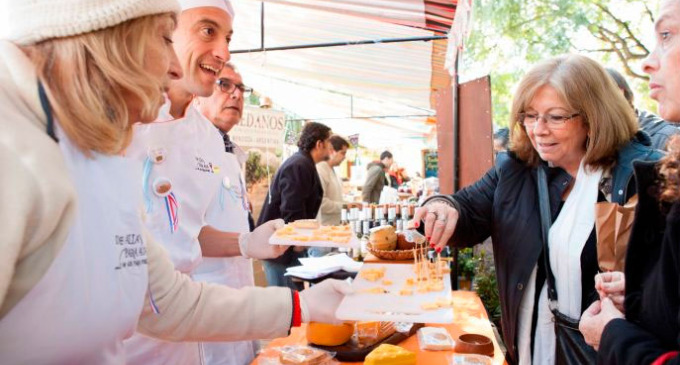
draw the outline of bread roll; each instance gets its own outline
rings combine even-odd
[[[415,248],[416,244],[415,242],[411,242],[407,240],[407,238],[404,234],[404,233],[399,232],[401,233],[397,233],[397,249],[400,250],[410,250],[414,248]]]
[[[396,249],[397,243],[397,235],[394,227],[389,225],[387,226],[382,226],[376,227],[370,230],[369,240],[373,248],[377,250],[382,250],[391,251]]]

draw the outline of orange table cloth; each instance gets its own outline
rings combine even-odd
[[[454,323],[446,325],[438,324],[430,324],[426,326],[437,327],[445,327],[455,341],[462,333],[474,333],[483,335],[491,339],[494,345],[494,364],[505,364],[505,360],[494,334],[480,298],[475,292],[467,291],[452,291],[453,301]],[[449,364],[449,360],[454,351],[420,351],[416,334],[397,345],[416,353],[418,364],[434,365],[439,364]],[[289,345],[307,345],[305,336],[306,330],[304,325],[298,328],[293,328],[290,336],[273,340],[267,348]],[[257,357],[252,364],[258,364]],[[357,363],[342,363],[345,364],[361,364]]]

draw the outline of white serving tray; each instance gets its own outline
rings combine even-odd
[[[451,283],[449,274],[444,274],[444,290],[438,292],[418,293],[414,286],[414,295],[406,296],[399,295],[399,291],[403,288],[407,278],[415,278],[412,264],[385,264],[365,263],[360,270],[363,271],[367,269],[386,267],[385,277],[375,282],[368,281],[358,274],[352,285],[356,293],[346,296],[340,304],[336,312],[336,318],[343,320],[366,321],[385,321],[423,323],[453,323],[453,308],[442,308],[435,310],[425,310],[421,308],[421,304],[427,302],[434,302],[439,298],[451,299]],[[383,287],[390,292],[383,294],[373,294],[360,291],[372,288],[378,286]],[[392,285],[387,286],[382,284],[382,279],[392,280]]]
[[[270,237],[269,243],[273,245],[301,246],[308,247],[320,247],[343,248],[356,248],[360,247],[360,241],[353,232],[351,233],[349,243],[342,243],[330,241],[298,241],[286,239],[282,239],[276,236],[275,234]],[[312,236],[313,229],[308,229],[296,228],[296,234],[304,236]]]

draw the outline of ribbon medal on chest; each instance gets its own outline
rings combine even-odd
[[[150,184],[151,173],[154,167],[165,163],[167,158],[167,149],[160,147],[149,148],[144,164],[143,173],[143,183],[144,199],[147,212],[151,212],[153,208],[153,203],[152,194],[164,200],[164,206],[165,206],[171,232],[176,232],[178,228],[179,218],[179,203],[173,191],[172,183],[169,178],[162,177],[158,177]]]
[[[152,189],[155,195],[164,199],[168,219],[171,232],[177,231],[178,227],[178,214],[179,206],[176,197],[172,190],[172,184],[170,180],[163,177],[159,177],[154,181]]]
[[[224,210],[224,191],[227,191],[232,199],[236,201],[240,200],[242,204],[243,210],[248,210],[248,206],[246,201],[245,192],[242,180],[239,177],[237,186],[228,176],[225,176],[222,181],[222,189],[220,189],[219,198],[221,208]]]

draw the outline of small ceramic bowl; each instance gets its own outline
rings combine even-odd
[[[494,346],[491,340],[487,337],[482,335],[476,334],[464,334],[460,335],[455,345],[455,352],[462,353],[478,354],[482,355],[493,356],[494,352]]]

